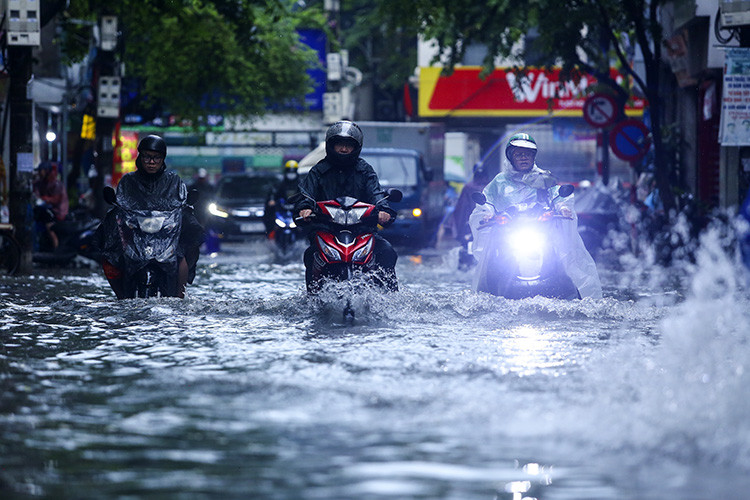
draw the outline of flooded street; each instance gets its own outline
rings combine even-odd
[[[471,274],[456,271],[455,250],[432,250],[422,255],[401,255],[397,268],[402,290],[389,296],[365,291],[356,301],[357,321],[344,325],[335,293],[307,298],[301,262],[275,263],[263,242],[228,246],[216,257],[203,256],[187,299],[115,300],[100,270],[37,270],[35,276],[0,279],[0,498],[226,498],[299,499],[571,499],[677,499],[744,498],[750,490],[750,343],[750,306],[737,266],[712,244],[704,246],[696,265],[667,271],[623,255],[616,266],[600,266],[605,299],[568,302],[541,298],[513,301],[471,292]]]

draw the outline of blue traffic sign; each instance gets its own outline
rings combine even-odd
[[[614,154],[620,159],[633,162],[642,158],[649,150],[651,143],[649,137],[649,130],[641,121],[632,119],[622,121],[615,125],[610,135],[610,145]]]

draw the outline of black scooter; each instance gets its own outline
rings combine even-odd
[[[123,247],[125,268],[123,274],[123,285],[125,296],[129,298],[144,298],[160,296],[167,297],[178,297],[178,269],[177,248],[182,227],[182,219],[183,209],[188,205],[194,205],[198,197],[198,192],[194,190],[189,191],[186,203],[170,211],[130,210],[117,203],[114,189],[108,186],[104,190],[104,198],[106,202],[121,209],[117,216],[117,226]]]
[[[54,247],[46,233],[45,222],[55,220],[51,210],[47,205],[37,205],[34,211],[35,223],[38,227],[37,233],[39,238],[37,247],[32,253],[32,261],[36,264],[53,267],[67,267],[77,264],[89,264],[93,267],[100,259],[98,252],[94,250],[92,243],[96,229],[100,225],[100,220],[94,217],[85,209],[75,210],[70,213],[67,218],[61,221],[55,221],[52,228],[58,239],[58,246]]]

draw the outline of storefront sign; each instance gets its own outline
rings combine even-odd
[[[541,69],[529,68],[523,76],[509,68],[498,68],[483,80],[479,77],[482,67],[457,67],[450,76],[441,76],[441,67],[420,67],[419,116],[424,117],[451,116],[483,116],[513,117],[554,115],[582,117],[587,88],[595,84],[597,80],[590,76],[583,76],[576,82],[561,82],[559,68],[548,72]],[[626,115],[642,116],[646,101],[634,98],[625,108]],[[621,82],[624,77],[612,69],[612,77]]]
[[[113,161],[112,184],[116,186],[119,181],[125,174],[136,170],[135,160],[137,156],[138,132],[134,131],[119,131],[119,127],[115,134],[115,144]]]
[[[743,146],[750,145],[750,48],[735,48],[726,50],[724,70],[724,90],[722,102],[720,129],[720,143],[724,146]]]

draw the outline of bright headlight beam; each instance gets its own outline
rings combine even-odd
[[[221,210],[216,204],[217,203],[212,203],[208,205],[208,212],[212,215],[223,218],[226,218],[230,215],[225,211]]]
[[[544,244],[544,236],[539,232],[532,229],[524,228],[513,233],[510,237],[510,245],[515,252],[538,252],[543,250]]]

